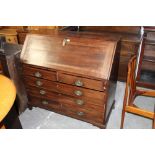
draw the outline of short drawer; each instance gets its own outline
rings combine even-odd
[[[59,75],[58,73],[58,78],[59,82],[60,82],[73,85],[81,87],[83,87],[96,90],[103,91],[104,91],[106,83],[106,81],[102,81],[90,79],[76,76],[66,74],[62,73],[60,73]]]
[[[41,69],[31,67],[27,65],[23,65],[23,73],[24,75],[28,75],[38,78],[47,79],[52,81],[56,81],[57,77],[56,79],[56,72],[54,71],[49,71]]]
[[[40,106],[44,108],[45,107],[51,109],[51,108],[54,109],[61,109],[61,104],[53,100],[51,100],[44,98],[40,98],[32,96],[29,96],[29,104],[36,106],[39,106],[40,108]]]
[[[61,84],[59,83],[57,87],[59,93],[60,93],[71,96],[78,98],[82,98],[94,100],[95,102],[95,100],[99,100],[103,101],[105,98],[105,93],[103,92],[98,91],[89,89],[82,88],[78,87],[65,84]]]

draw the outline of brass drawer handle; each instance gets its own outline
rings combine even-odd
[[[77,101],[76,99],[76,104],[81,105],[85,104],[84,103],[84,101],[79,99]]]
[[[49,104],[48,101],[44,100],[43,99],[42,104],[46,105]]]
[[[79,116],[82,116],[86,113],[82,112],[77,112],[78,117]]]
[[[39,77],[37,78],[42,77],[41,73],[40,72],[36,72],[34,73],[35,77]]]
[[[75,89],[74,94],[78,96],[82,96],[83,95],[82,91],[78,90],[76,90]]]
[[[77,80],[76,82],[75,80],[75,85],[78,86],[83,86],[83,82],[79,80]]]
[[[42,90],[40,90],[40,94],[43,95],[47,94],[46,93],[46,91]]]
[[[38,86],[42,86],[44,84],[40,81],[36,81],[36,85]]]

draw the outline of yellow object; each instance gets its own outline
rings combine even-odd
[[[7,114],[10,110],[14,103],[16,96],[16,89],[12,81],[6,77],[2,75],[0,75],[0,123]]]

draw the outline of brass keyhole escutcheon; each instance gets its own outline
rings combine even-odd
[[[66,38],[64,40],[63,38],[62,46],[64,46],[71,41],[69,40],[71,39]]]

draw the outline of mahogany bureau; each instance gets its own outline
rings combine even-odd
[[[31,34],[27,35],[26,40],[23,47],[20,58],[22,65],[22,73],[29,101],[28,103],[29,107],[35,106],[49,110],[68,116],[91,123],[101,128],[105,128],[113,104],[115,99],[115,94],[118,71],[119,61],[119,40],[107,41],[101,37],[88,35],[89,37],[83,34],[68,34],[60,32],[49,36],[47,35],[41,35]]]

